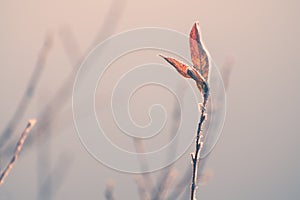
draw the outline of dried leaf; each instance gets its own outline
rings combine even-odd
[[[174,66],[177,71],[183,76],[187,78],[191,78],[189,74],[188,76],[188,69],[191,68],[187,65],[183,63],[182,62],[170,57],[166,57],[162,55],[158,55],[160,56],[173,66]]]
[[[202,76],[196,69],[189,66],[185,64],[180,61],[176,60],[175,58],[167,57],[160,55],[163,58],[169,63],[173,66],[174,66],[177,71],[183,76],[187,78],[191,78],[195,80],[198,88],[202,93],[204,86],[206,89],[206,83],[203,77]]]
[[[190,50],[192,62],[194,66],[195,69],[203,76],[206,81],[207,82],[208,82],[209,72],[209,63],[208,56],[206,52],[205,48],[201,42],[200,31],[200,30],[198,22],[195,22],[190,33]]]

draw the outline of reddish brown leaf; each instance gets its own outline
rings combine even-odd
[[[202,76],[196,69],[189,66],[185,64],[180,61],[176,60],[175,58],[167,57],[160,55],[163,58],[169,63],[173,66],[174,66],[177,71],[183,76],[187,78],[191,78],[195,80],[198,87],[201,92],[202,92],[204,86],[205,88],[206,84],[206,83],[203,77]]]
[[[160,56],[173,66],[174,66],[177,71],[183,76],[187,78],[192,78],[188,75],[187,71],[189,67],[190,68],[189,66],[183,63],[182,62],[170,57],[166,57],[162,55],[158,55]]]
[[[191,31],[190,34],[190,46],[191,58],[195,69],[203,76],[207,83],[208,80],[209,72],[209,63],[208,56],[204,47],[201,42],[200,31],[200,29],[197,21],[193,26]]]

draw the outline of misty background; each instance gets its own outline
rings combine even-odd
[[[37,117],[40,110],[44,107],[71,72],[78,58],[74,55],[80,55],[90,48],[90,44],[104,39],[113,34],[139,27],[150,26],[169,28],[188,34],[194,21],[199,21],[205,43],[212,57],[218,66],[222,66],[229,57],[234,57],[235,62],[233,67],[227,92],[227,115],[222,135],[207,163],[206,168],[213,171],[213,176],[206,185],[200,187],[198,194],[200,199],[232,199],[236,200],[265,199],[279,200],[283,199],[296,200],[300,197],[299,187],[300,183],[299,132],[298,122],[300,107],[299,83],[297,79],[300,74],[298,53],[300,49],[298,36],[300,31],[298,20],[300,16],[298,9],[300,4],[297,0],[279,1],[240,1],[236,0],[220,1],[156,1],[140,1],[136,0],[118,1],[39,1],[35,0],[21,1],[6,1],[0,0],[0,24],[1,30],[0,45],[0,78],[1,82],[0,129],[3,130],[19,103],[34,68],[39,51],[47,34],[53,36],[53,43],[33,99],[21,123],[13,134],[12,141],[16,142],[28,118]],[[91,157],[82,146],[73,126],[71,107],[71,95],[65,105],[61,108],[51,127],[52,136],[34,144],[22,153],[13,170],[0,190],[0,199],[45,199],[50,196],[54,199],[105,199],[103,194],[106,182],[113,182],[115,187],[114,192],[116,199],[137,199],[138,195],[133,175],[119,173],[102,165]],[[80,48],[71,48],[67,55],[63,43],[64,33],[71,31]],[[52,177],[51,171],[55,172],[51,181],[53,191],[43,191],[41,185],[47,179],[47,175],[39,177],[43,171]],[[191,162],[187,151],[187,155],[179,160],[177,166],[181,167]],[[43,152],[48,153],[49,158],[39,165]],[[1,170],[5,166],[9,159],[0,158]],[[103,33],[100,38],[96,38],[99,31]],[[164,63],[160,58],[155,57],[156,61]],[[172,111],[171,105],[167,110]]]

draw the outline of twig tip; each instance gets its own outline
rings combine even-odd
[[[30,126],[34,126],[36,124],[37,120],[34,118],[30,119],[29,118],[28,122]]]

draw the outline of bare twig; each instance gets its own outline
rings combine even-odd
[[[42,47],[39,53],[36,63],[35,68],[31,76],[30,80],[17,108],[15,112],[5,128],[0,135],[0,150],[4,149],[4,144],[9,140],[23,116],[26,111],[29,104],[32,98],[36,88],[42,72],[45,66],[47,56],[49,51],[52,44],[52,35],[47,34]]]
[[[9,174],[17,160],[22,149],[26,138],[28,134],[34,125],[35,125],[36,121],[35,119],[30,119],[17,144],[16,147],[14,154],[11,160],[7,166],[1,174],[0,179],[0,187],[3,184],[5,179]]]

